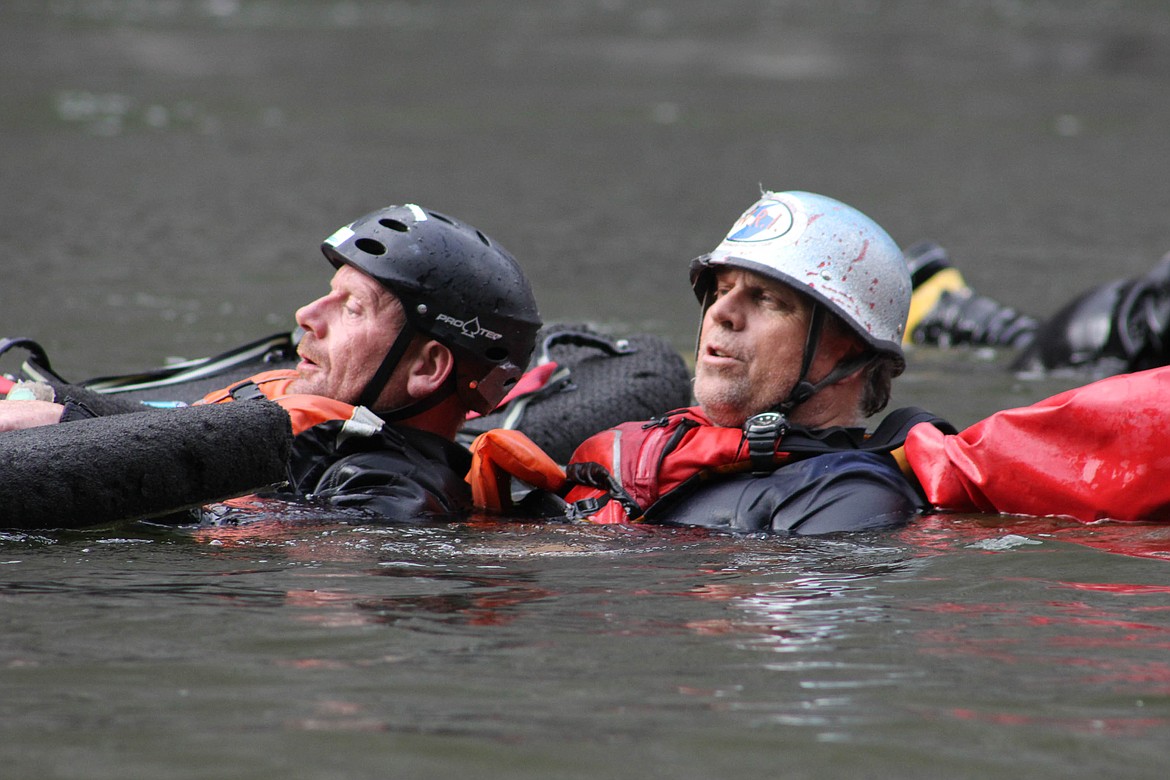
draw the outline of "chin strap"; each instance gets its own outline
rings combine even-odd
[[[801,368],[796,382],[786,399],[775,406],[775,410],[786,416],[798,405],[806,401],[824,385],[824,380],[816,385],[808,381],[807,377],[818,346],[824,323],[824,308],[818,303],[814,302],[812,306],[806,340],[803,351]]]
[[[397,422],[415,416],[436,406],[455,393],[457,387],[453,371],[444,384],[426,397],[416,402],[405,405],[396,409],[375,411],[380,417],[388,422]]]
[[[415,334],[413,327],[408,322],[404,322],[398,335],[380,364],[357,400],[356,405],[374,409],[378,398],[409,346]]]
[[[808,380],[807,376],[816,353],[825,322],[825,310],[823,306],[814,302],[810,318],[799,378],[786,399],[772,408],[786,417],[799,405],[810,399],[814,394],[873,362],[878,356],[871,352],[864,353],[853,358],[842,361],[820,381],[813,383]]]
[[[391,410],[380,410],[376,408],[378,398],[412,342],[416,332],[409,322],[405,322],[397,337],[379,366],[360,396],[356,405],[366,407],[374,411],[380,417],[388,422],[394,422],[409,418],[435,407],[457,391],[454,369],[442,386],[426,397],[415,402]]]
[[[877,357],[876,353],[868,352],[840,362],[824,377],[816,383],[808,381],[807,376],[816,352],[824,325],[825,309],[819,304],[813,303],[799,378],[786,399],[768,410],[748,418],[743,425],[743,430],[753,474],[760,475],[770,473],[775,467],[773,457],[779,442],[790,429],[789,416],[796,407],[805,402],[822,389],[837,382],[874,361]]]

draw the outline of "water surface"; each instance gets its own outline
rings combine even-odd
[[[945,244],[977,289],[1041,316],[1093,283],[1143,272],[1168,249],[1165,141],[1170,111],[1170,13],[1162,3],[1132,0],[1007,3],[907,0],[389,2],[281,0],[11,0],[0,5],[0,334],[37,337],[63,375],[78,379],[216,351],[291,325],[291,311],[326,288],[328,269],[316,246],[339,225],[384,204],[414,200],[472,221],[511,248],[531,274],[546,320],[589,320],[618,332],[651,331],[690,351],[697,314],[685,277],[688,260],[714,246],[761,187],[816,190],[861,207],[905,245],[927,236]],[[11,777],[935,777],[1162,777],[1170,702],[1167,534],[1160,528],[1087,527],[1001,518],[923,518],[902,533],[815,540],[729,538],[684,531],[481,524],[397,529],[290,523],[211,533],[138,526],[75,532],[0,533],[0,760]],[[1084,381],[1082,376],[1025,381],[1004,371],[1007,354],[914,351],[894,401],[924,405],[962,424]]]

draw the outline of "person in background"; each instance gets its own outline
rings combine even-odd
[[[1056,370],[1077,370],[1100,376],[1144,370],[1170,364],[1170,252],[1142,276],[1114,279],[1080,293],[1049,318],[1040,318],[1018,311],[972,289],[943,247],[932,241],[921,241],[905,249],[906,261],[912,275],[914,290],[904,341],[906,345],[950,347],[993,347],[1017,351],[1008,369],[1017,373],[1038,374]]]

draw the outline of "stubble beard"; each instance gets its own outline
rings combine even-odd
[[[749,415],[747,410],[752,400],[751,386],[746,376],[728,376],[717,373],[712,377],[710,369],[696,371],[694,394],[705,414],[717,425],[725,427],[740,427]]]

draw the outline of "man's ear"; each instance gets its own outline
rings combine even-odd
[[[433,340],[426,340],[418,348],[409,364],[406,389],[409,396],[416,400],[428,397],[442,386],[454,372],[455,368],[454,356],[449,348]]]

